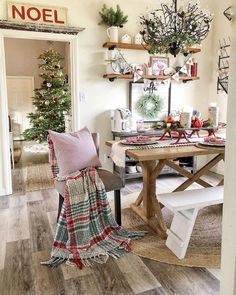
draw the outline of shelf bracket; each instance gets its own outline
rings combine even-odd
[[[114,50],[116,47],[116,45],[113,45],[109,47],[108,50]]]
[[[118,79],[114,77],[115,78],[109,78],[110,83],[111,82],[114,82],[115,79]]]

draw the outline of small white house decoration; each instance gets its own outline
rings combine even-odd
[[[123,35],[121,38],[121,42],[124,43],[129,43],[130,44],[132,40],[131,36],[130,36],[127,34]]]
[[[134,37],[134,44],[142,44],[142,39],[143,41],[142,37],[143,36],[139,33],[137,33]]]

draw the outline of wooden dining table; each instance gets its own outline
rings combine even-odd
[[[145,149],[126,149],[126,155],[140,162],[143,173],[143,187],[136,201],[130,206],[162,239],[166,239],[167,235],[166,233],[167,229],[161,210],[162,206],[158,200],[158,187],[156,187],[156,180],[162,170],[166,165],[177,171],[181,175],[187,178],[184,182],[175,189],[174,192],[187,190],[186,189],[195,182],[205,188],[212,187],[211,184],[200,178],[204,175],[213,167],[222,160],[224,160],[224,155],[225,149],[217,147],[216,148],[191,145],[186,145],[182,146],[171,146],[159,148]],[[201,156],[205,156],[208,155],[216,155],[211,159],[201,168],[195,172],[192,173],[175,163],[174,159],[182,157]],[[107,141],[106,145],[111,146],[115,141]],[[218,185],[223,185],[223,180],[221,180]]]

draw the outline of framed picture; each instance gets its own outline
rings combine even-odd
[[[138,120],[143,120],[146,122],[152,122],[165,120],[168,115],[170,112],[170,107],[171,83],[165,84],[158,81],[151,81],[147,80],[149,81],[145,83],[143,82],[130,82],[129,85],[129,108],[131,112],[133,117],[134,117]],[[140,112],[139,106],[140,100],[142,100],[144,96],[150,93],[150,87],[152,87],[152,93],[160,97],[161,99],[161,108],[159,112],[152,118],[148,117],[142,112]],[[158,86],[157,83],[161,83]]]
[[[168,57],[164,57],[152,56],[150,58],[150,62],[152,69],[153,76],[154,75],[160,75],[160,76],[164,75],[164,70],[169,67],[169,59]]]

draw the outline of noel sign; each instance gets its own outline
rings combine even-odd
[[[8,2],[8,20],[20,22],[24,22],[37,23],[51,25],[59,25],[63,26],[67,25],[67,8],[49,6],[47,5],[39,5],[24,3],[20,3]]]

